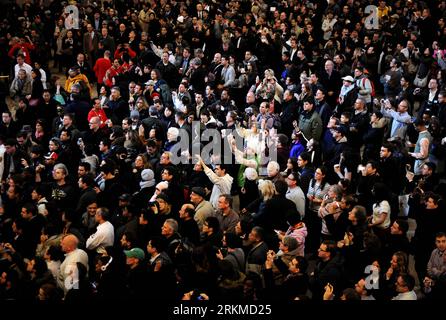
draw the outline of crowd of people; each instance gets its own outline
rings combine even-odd
[[[115,299],[225,300],[253,301],[260,300],[433,300],[446,298],[446,217],[445,213],[446,95],[446,1],[365,0],[201,1],[154,0],[61,2],[53,0],[26,0],[7,3],[0,25],[0,66],[1,80],[0,163],[1,191],[0,222],[0,300],[89,301]]]

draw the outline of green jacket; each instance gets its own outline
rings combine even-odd
[[[313,111],[311,115],[307,113],[305,111],[300,114],[299,119],[299,123],[298,125],[301,131],[308,140],[312,139],[316,141],[321,139],[322,132],[323,128],[322,127],[322,121],[318,113],[314,111]]]

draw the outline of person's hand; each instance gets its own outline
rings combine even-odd
[[[340,165],[339,164],[335,164],[333,168],[334,168],[334,172],[337,174],[339,174],[341,171]]]
[[[394,271],[392,267],[389,267],[389,268],[386,273],[386,279],[389,280],[392,275]]]
[[[339,204],[337,202],[333,202],[331,203],[330,203],[326,206],[327,210],[328,213],[331,214],[335,214],[338,208],[339,208]]]
[[[154,272],[159,272],[161,270],[162,264],[161,260],[158,260],[155,265],[154,270]]]
[[[4,246],[4,248],[9,249],[11,252],[12,253],[14,254],[16,251],[14,247],[9,243],[5,243]]]
[[[222,253],[220,249],[219,249],[217,253],[216,252],[216,256],[219,260],[223,260],[224,258]]]
[[[324,289],[325,289],[324,295],[323,296],[323,300],[333,300],[334,296],[333,291],[334,290],[332,285],[329,283],[327,283],[327,284]]]
[[[353,243],[353,234],[349,232],[346,232],[344,236],[344,242],[346,246],[352,245]]]
[[[151,204],[150,210],[151,208],[152,210],[155,215],[158,214],[158,206],[157,208],[156,204]]]
[[[267,253],[267,258],[275,259],[276,255],[276,254],[273,250],[269,250]]]
[[[186,301],[187,301],[191,300],[192,294],[193,296],[193,291],[189,291],[191,292],[186,292],[183,296],[181,300]]]
[[[269,250],[267,254],[267,258],[265,262],[265,265],[266,269],[271,269],[273,265],[275,257],[275,255],[274,251],[270,250]]]
[[[144,134],[145,130],[143,125],[140,125],[138,129],[138,134],[141,138],[142,137],[146,134]]]

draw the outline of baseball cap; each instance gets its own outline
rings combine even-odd
[[[136,258],[140,260],[144,260],[145,256],[145,254],[143,250],[139,248],[134,248],[130,250],[124,250],[125,255],[129,258]]]
[[[120,195],[118,199],[124,201],[130,201],[131,197],[131,195],[127,193],[122,194],[121,197]]]
[[[193,187],[191,191],[196,194],[204,198],[206,196],[206,192],[205,192],[204,188],[200,187]]]
[[[145,85],[149,86],[153,86],[157,83],[153,80],[150,80],[146,82]]]
[[[354,81],[353,77],[351,76],[346,76],[342,78],[343,80],[353,83]]]

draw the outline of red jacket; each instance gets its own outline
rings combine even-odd
[[[103,79],[108,69],[111,68],[112,64],[110,60],[110,59],[103,58],[99,58],[96,62],[93,69],[95,73],[97,80],[98,84],[103,84]]]
[[[31,63],[30,51],[35,49],[34,45],[32,45],[28,43],[24,43],[22,44],[16,44],[9,49],[8,56],[12,59],[14,59],[17,54],[17,51],[21,50],[24,55],[24,59],[26,63],[31,65],[32,61]]]
[[[94,108],[90,110],[87,117],[87,119],[90,123],[91,118],[94,117],[99,117],[101,121],[101,125],[100,126],[101,128],[105,126],[107,124],[105,123],[108,119],[106,115],[104,110],[102,108],[97,112]]]
[[[121,59],[122,61],[122,58],[124,51],[122,52],[119,51],[119,49],[116,49],[114,54],[114,58],[117,59]],[[135,51],[133,51],[130,47],[126,49],[128,53],[130,58],[132,58],[136,57],[136,55]]]

